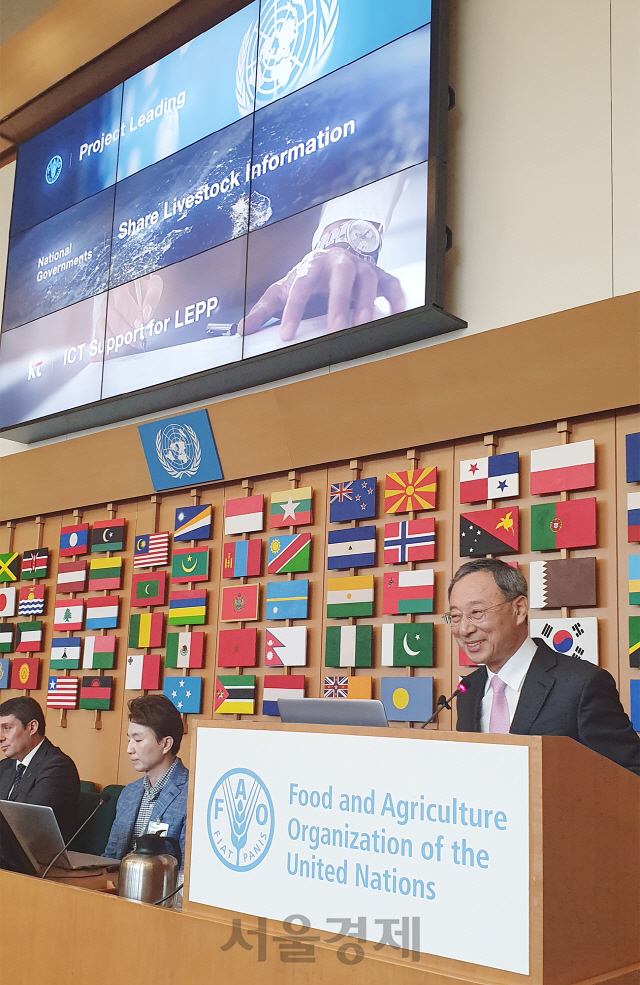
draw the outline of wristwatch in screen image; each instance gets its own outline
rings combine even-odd
[[[348,250],[364,260],[376,264],[381,246],[381,235],[376,225],[368,220],[360,219],[347,220],[331,230],[323,234],[318,242],[317,249],[325,249],[331,246],[338,246]]]

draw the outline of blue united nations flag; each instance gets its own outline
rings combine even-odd
[[[138,428],[154,490],[158,491],[219,480],[223,475],[207,412],[205,409],[142,425]]]

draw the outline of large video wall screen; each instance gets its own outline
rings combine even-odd
[[[425,305],[431,53],[431,0],[406,0],[393,6],[386,0],[255,0],[251,4],[20,147],[16,174],[0,353],[1,427],[5,428],[247,359]]]

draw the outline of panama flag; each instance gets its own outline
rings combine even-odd
[[[224,532],[226,536],[250,532],[262,531],[264,527],[263,513],[264,509],[264,496],[261,494],[253,496],[226,501],[224,509]]]
[[[259,619],[259,584],[226,587],[222,587],[221,621],[250,621]]]
[[[203,667],[204,647],[205,634],[201,632],[182,632],[178,633],[169,633],[167,637],[165,666],[169,668],[184,669],[189,668],[198,669]]]
[[[117,639],[115,635],[107,635],[103,636],[86,636],[84,640],[83,658],[82,669],[110,669],[114,667],[115,661],[115,652]]]
[[[261,573],[262,561],[262,541],[258,538],[251,538],[247,540],[225,543],[223,551],[222,568],[222,578],[251,577],[259,577]]]
[[[640,616],[630,616],[628,622],[629,644],[629,662],[631,667],[640,668]]]
[[[51,676],[48,680],[48,685],[46,703],[46,707],[59,708],[75,709],[77,705],[78,699],[79,679],[72,677],[63,677]]]
[[[626,435],[626,481],[630,483],[633,482],[640,482],[640,432]]]
[[[63,630],[81,630],[84,618],[84,600],[71,599],[67,601],[57,601],[55,605],[54,616],[54,629]]]
[[[42,651],[43,624],[40,622],[17,623],[16,652],[38,652]]]
[[[160,664],[161,658],[159,654],[140,655],[131,653],[127,658],[125,685],[125,690],[159,690],[160,674]]]
[[[269,538],[268,549],[268,574],[292,573],[309,571],[310,565],[311,534],[307,533],[289,535],[283,534]]]
[[[341,698],[370,700],[372,693],[372,677],[360,677],[328,676],[324,677],[323,690],[323,696],[326,698]]]
[[[88,552],[88,542],[89,524],[82,524],[80,525],[66,526],[61,528],[60,537],[60,545],[59,554],[62,556],[71,556],[85,554]]]
[[[257,653],[257,628],[244,628],[243,629],[225,630],[220,631],[218,641],[218,666],[227,667],[255,666]]]
[[[330,578],[327,582],[327,602],[326,613],[329,618],[367,617],[373,616],[374,593],[374,577],[370,575],[339,578]]]
[[[531,495],[543,495],[557,492],[591,488],[595,486],[595,443],[593,439],[564,445],[558,445],[531,451],[530,462],[530,487]]]
[[[345,528],[328,532],[328,554],[327,565],[330,570],[366,567],[375,565],[376,537],[376,529],[374,525],[351,528]]]
[[[331,667],[372,667],[372,626],[368,625],[361,626],[326,627],[325,659],[325,665]]]
[[[433,715],[433,687],[434,681],[432,677],[382,677],[381,682],[381,698],[388,721],[404,721],[425,722]]]
[[[559,549],[571,549],[596,546],[596,497],[592,497],[585,499],[531,504],[531,551],[543,551]]]
[[[7,617],[15,615],[16,605],[16,588],[11,586],[6,588],[0,588],[0,618]]]
[[[209,539],[210,535],[212,518],[212,507],[210,504],[177,508],[175,514],[174,541],[189,541]]]
[[[263,677],[263,699],[262,714],[272,716],[279,716],[278,699],[283,698],[293,699],[305,697],[305,675],[294,675],[280,676],[271,675]]]
[[[421,570],[386,573],[383,578],[383,614],[429,613],[433,612],[434,598],[434,569]]]
[[[430,518],[406,521],[406,520],[384,524],[384,564],[396,564],[431,560],[435,560],[435,519]]]
[[[376,494],[377,480],[375,476],[371,478],[359,479],[330,484],[330,522],[342,522],[372,518],[376,517]]]
[[[90,630],[116,628],[118,624],[119,608],[119,596],[99,596],[87,598],[86,619],[85,629]]]
[[[309,596],[309,580],[295,580],[294,581],[272,582],[267,583],[265,619],[269,620],[274,619],[303,619],[307,618]]]
[[[302,666],[306,666],[307,660],[307,628],[303,626],[299,627],[284,627],[274,630],[268,627],[265,632],[265,667]]]
[[[38,690],[40,666],[40,658],[22,658],[13,660],[11,678],[11,690]]]
[[[288,527],[312,523],[312,488],[308,486],[271,493],[270,502],[270,519],[269,524],[270,528]]]
[[[34,585],[20,588],[18,614],[24,616],[40,615],[44,613],[45,603],[45,585]]]
[[[515,496],[519,495],[519,452],[477,458],[460,462],[460,503],[471,503]]]
[[[80,665],[82,639],[78,637],[70,637],[61,639],[53,639],[51,645],[50,667],[53,669],[78,669]]]
[[[86,561],[82,560],[80,561],[66,562],[60,562],[58,568],[56,590],[58,594],[62,594],[84,592],[86,588],[87,576],[87,570]]]
[[[640,542],[640,492],[627,493],[628,527],[628,542],[633,543]]]
[[[640,555],[631,555],[628,559],[629,595],[629,604],[634,605],[640,605]]]
[[[551,620],[535,619],[530,619],[530,636],[535,639],[541,639],[552,649],[556,652],[598,664],[598,636],[597,625],[598,621],[596,617],[577,619],[555,619]]]
[[[255,675],[229,676],[224,675],[216,678],[214,690],[214,712],[222,714],[254,714],[255,704]]]
[[[433,666],[433,623],[382,623],[382,649],[381,666],[386,667]]]

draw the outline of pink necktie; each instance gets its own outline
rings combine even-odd
[[[491,680],[490,685],[493,691],[489,728],[489,733],[505,734],[509,733],[510,725],[510,718],[509,709],[505,693],[506,683],[496,675]]]

